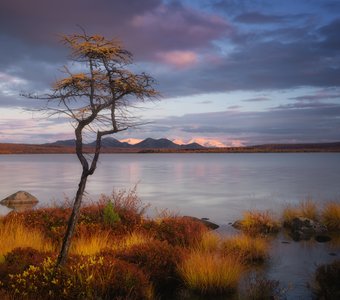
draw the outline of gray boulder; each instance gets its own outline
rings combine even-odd
[[[24,191],[19,191],[7,197],[0,201],[0,204],[8,206],[12,206],[24,204],[35,204],[39,202],[37,198],[29,193]]]
[[[323,234],[327,232],[327,228],[321,224],[315,221],[308,218],[300,217],[298,217],[293,219],[290,225],[290,230],[291,230],[290,234],[293,239],[293,240],[297,241],[304,240],[309,240],[314,236]]]

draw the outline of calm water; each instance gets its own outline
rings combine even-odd
[[[183,214],[209,218],[221,225],[221,233],[231,231],[229,223],[239,218],[244,210],[255,209],[269,209],[279,213],[284,204],[297,202],[309,197],[320,203],[331,200],[340,202],[340,153],[316,153],[314,154],[112,154],[102,155],[96,173],[89,179],[86,198],[96,200],[101,193],[110,194],[113,189],[128,189],[137,184],[138,194],[144,203],[150,203],[152,208],[167,209]],[[76,190],[81,169],[75,155],[0,155],[0,199],[19,190],[25,190],[36,196],[42,205],[62,201],[66,197],[73,198]],[[340,246],[334,243],[320,244],[314,241],[294,243],[282,234],[272,242],[271,260],[265,271],[268,277],[280,281],[284,287],[290,286],[287,296],[288,299],[310,299],[312,295],[306,284],[312,280],[316,265],[328,262],[340,257]],[[6,207],[0,206],[0,215],[9,211]],[[330,256],[330,252],[337,257]],[[152,209],[149,214],[153,214]]]
[[[287,203],[295,203],[309,196],[319,202],[330,200],[340,201],[340,153],[327,153],[293,154],[286,154],[102,154],[95,175],[89,178],[87,188],[88,198],[96,200],[101,193],[110,194],[113,189],[128,189],[137,184],[138,193],[144,203],[150,203],[151,207],[160,209],[167,208],[174,211],[199,217],[208,217],[221,224],[233,221],[248,209],[267,209],[278,210]],[[66,197],[74,197],[81,169],[80,164],[75,155],[51,155],[0,155],[0,199],[19,190],[26,190],[34,195],[44,204],[61,201]],[[0,213],[6,210],[0,206]]]

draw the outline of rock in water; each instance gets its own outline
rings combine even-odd
[[[38,199],[29,193],[24,191],[19,191],[11,195],[0,201],[0,204],[8,206],[12,206],[18,204],[35,204],[39,202]]]
[[[211,230],[215,230],[215,229],[219,228],[219,225],[216,224],[212,222],[208,221],[208,218],[204,218],[200,219],[195,217],[189,216],[183,216],[183,218],[185,218],[193,220],[201,223],[204,224],[207,228]]]

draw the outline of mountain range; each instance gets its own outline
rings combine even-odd
[[[170,140],[163,138],[159,139],[147,138],[139,142],[134,144],[130,144],[126,142],[122,142],[114,138],[110,137],[102,138],[102,148],[111,148],[134,149],[191,149],[189,150],[198,149],[203,149],[207,148],[195,142],[187,144],[179,144],[175,143]],[[61,140],[51,143],[43,144],[49,146],[75,146],[75,140],[73,139],[71,140]],[[84,145],[86,146],[94,147],[96,143],[95,141]]]

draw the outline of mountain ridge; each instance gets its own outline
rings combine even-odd
[[[155,139],[151,138],[147,138],[135,144],[130,144],[126,142],[122,142],[112,137],[107,137],[102,139],[102,148],[120,148],[143,149],[204,149],[207,148],[197,143],[193,143],[183,144],[180,145],[175,143],[170,140],[165,138]],[[59,140],[55,142],[42,144],[44,146],[75,146],[75,142],[74,138],[69,140]],[[95,141],[88,143],[84,144],[84,146],[95,147],[96,143]]]

